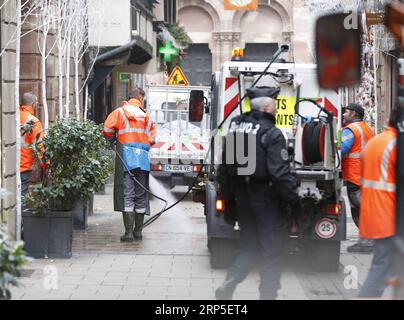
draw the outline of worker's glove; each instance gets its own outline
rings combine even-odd
[[[108,141],[109,147],[113,150],[115,150],[116,140],[116,138],[114,137],[110,138],[107,138],[107,143]]]

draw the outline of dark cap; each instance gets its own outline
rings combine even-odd
[[[363,118],[365,114],[365,112],[364,108],[360,105],[356,103],[350,103],[349,105],[344,108],[345,109],[351,110],[356,112],[361,118]]]
[[[247,89],[247,94],[251,100],[255,98],[263,97],[267,97],[271,98],[276,99],[280,92],[280,88],[275,87],[271,87],[263,86],[261,87],[255,87],[251,89]]]

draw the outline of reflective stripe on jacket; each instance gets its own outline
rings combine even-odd
[[[141,104],[138,100],[133,99],[123,106],[115,110],[109,115],[104,124],[104,128],[103,135],[108,138],[114,138],[116,134],[118,141],[123,145],[124,157],[127,167],[131,170],[137,168],[149,171],[150,165],[148,152],[152,143],[154,143],[156,134],[155,126],[148,113],[141,108]]]
[[[361,186],[362,201],[360,215],[360,237],[374,239],[379,239],[393,236],[396,230],[395,223],[396,180],[396,171],[395,173],[397,152],[396,148],[397,142],[397,131],[393,128],[389,127],[383,132],[370,140],[364,152],[362,162],[363,169],[362,173]]]
[[[40,121],[34,115],[34,111],[32,107],[27,106],[23,105],[20,108],[21,148],[21,152],[20,171],[21,173],[32,170],[34,162],[34,156],[32,151],[30,148],[30,144],[34,143],[37,139],[38,144],[42,141],[44,137],[43,128]],[[24,133],[23,131],[25,127],[26,131]]]
[[[364,121],[360,121],[349,124],[346,128],[352,131],[354,135],[354,142],[348,154],[344,155],[342,161],[342,166],[343,180],[351,182],[359,186],[360,185],[361,167],[361,162],[360,158],[361,154],[365,147],[367,143],[374,135],[373,131]]]

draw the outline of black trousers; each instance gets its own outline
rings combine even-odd
[[[22,209],[24,209],[25,205],[25,197],[28,192],[32,177],[32,171],[28,171],[21,173],[21,198],[22,196],[21,203]]]
[[[359,227],[360,209],[360,207],[352,206],[351,205],[351,210],[352,218],[358,229]],[[351,182],[347,181],[346,183],[347,187],[348,197],[351,194],[360,190],[360,186],[357,185]]]
[[[280,210],[279,202],[276,198],[260,197],[253,196],[249,200],[244,194],[243,198],[236,198],[237,214],[240,227],[240,252],[233,265],[229,270],[228,276],[233,276],[238,283],[242,282],[253,268],[260,265],[260,299],[265,300],[274,300],[277,296],[277,292],[280,288],[280,281],[282,269],[282,259],[284,248],[288,238],[286,214]]]

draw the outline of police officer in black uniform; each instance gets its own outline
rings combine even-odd
[[[296,210],[300,209],[300,201],[296,190],[298,186],[290,170],[289,155],[282,131],[275,127],[277,107],[277,99],[280,89],[272,87],[258,87],[246,91],[250,98],[251,112],[243,114],[232,119],[226,140],[231,139],[232,143],[226,143],[223,154],[223,163],[218,170],[219,193],[228,198],[231,193],[235,199],[237,217],[240,227],[240,252],[234,263],[230,268],[224,282],[216,291],[216,298],[220,300],[231,300],[237,285],[244,280],[255,265],[261,259],[260,280],[260,300],[275,300],[280,286],[282,253],[288,238],[286,203]],[[229,158],[237,160],[237,153],[245,155],[248,148],[248,143],[256,143],[256,154],[248,155],[249,163],[243,165],[226,162],[226,156],[233,155]],[[247,167],[251,167],[251,160],[255,165],[255,169],[248,172]],[[244,148],[242,152],[234,152],[240,145]]]

